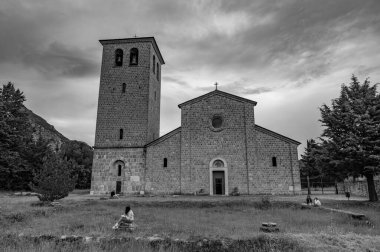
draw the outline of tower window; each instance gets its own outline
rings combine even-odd
[[[118,176],[121,176],[121,170],[122,166],[120,165],[118,165]]]
[[[157,70],[156,76],[158,81],[159,79],[159,65],[158,62],[156,65],[157,67],[156,71]]]
[[[123,83],[122,86],[122,93],[125,93],[126,91],[126,83]]]
[[[130,65],[138,65],[138,49],[136,48],[132,48],[130,51]]]
[[[163,163],[163,167],[167,167],[167,158],[164,158]]]
[[[120,140],[123,139],[123,129],[120,129],[119,132],[119,138]]]
[[[276,157],[272,157],[272,166],[275,167],[277,166],[277,161]]]
[[[123,62],[123,50],[121,49],[117,49],[115,52],[115,66],[122,66]]]
[[[155,66],[156,62],[155,55],[153,55],[153,73],[155,73]]]
[[[154,100],[156,100],[156,90],[154,93]]]

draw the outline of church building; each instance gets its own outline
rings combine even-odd
[[[91,194],[107,194],[114,190],[117,194],[137,194],[143,192],[151,194],[195,194],[200,192],[211,195],[230,195],[236,189],[242,194],[291,194],[301,192],[297,148],[299,142],[260,126],[256,124],[254,110],[257,102],[218,90],[213,91],[177,105],[181,111],[181,125],[163,136],[159,136],[160,117],[161,81],[162,67],[165,63],[154,37],[139,37],[134,38],[99,40],[103,47],[93,164],[91,184]]]

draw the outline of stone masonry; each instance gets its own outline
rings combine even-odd
[[[181,126],[163,136],[159,137],[161,82],[160,83],[161,67],[164,62],[154,38],[131,38],[114,40],[101,40],[103,47],[103,56],[100,83],[91,192],[93,194],[106,194],[112,191],[127,194],[144,192],[154,194],[194,194],[200,191],[212,195],[219,194],[228,195],[236,188],[243,194],[288,194],[300,192],[300,179],[297,152],[298,142],[257,125],[255,121],[254,109],[257,102],[217,90],[180,104],[181,114]],[[131,48],[137,48],[139,52],[137,65],[129,65]],[[115,66],[116,49],[123,49],[123,66]],[[123,91],[123,82],[126,87]]]

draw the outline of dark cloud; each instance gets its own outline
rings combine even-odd
[[[170,44],[179,43],[184,50],[181,59],[181,66],[186,70],[201,65],[208,68],[212,71],[234,71],[239,72],[253,69],[258,70],[271,68],[276,69],[280,68],[284,77],[291,81],[296,82],[300,79],[316,78],[328,74],[331,68],[330,61],[341,42],[355,38],[360,31],[369,27],[374,27],[374,22],[379,21],[380,4],[376,1],[368,1],[364,4],[357,1],[341,1],[290,1],[272,2],[264,1],[253,3],[242,1],[224,1],[219,10],[220,13],[245,13],[249,20],[250,25],[234,35],[229,37],[217,30],[210,30],[206,35],[196,38],[183,37],[181,41],[176,40],[168,43]],[[186,54],[189,50],[192,54]]]
[[[328,88],[329,83],[343,83],[342,76],[349,76],[353,73],[368,76],[377,81],[380,58],[377,53],[380,36],[380,2],[376,0],[359,1],[355,0],[305,0],[258,1],[244,0],[176,1],[172,0],[110,1],[95,0],[87,1],[53,1],[43,0],[25,1],[3,0],[0,4],[0,76],[4,81],[13,80],[27,95],[27,102],[36,113],[57,123],[56,128],[62,129],[62,133],[73,139],[77,138],[91,144],[93,140],[96,114],[96,105],[101,62],[101,47],[97,40],[137,36],[155,36],[166,63],[162,69],[161,129],[164,133],[178,126],[180,119],[178,104],[213,90],[212,82],[220,81],[219,90],[260,101],[259,114],[267,117],[263,126],[282,132],[299,140],[319,127],[315,114],[310,115],[310,111],[333,98],[340,86]],[[294,97],[292,107],[283,106],[290,96]],[[325,91],[316,98],[315,87]],[[298,117],[307,124],[296,122]],[[308,103],[312,97],[315,103]],[[310,121],[317,123],[312,127]],[[282,131],[283,126],[289,130]]]
[[[0,41],[0,63],[11,63],[34,69],[49,77],[74,77],[87,76],[99,71],[99,60],[94,56],[94,49],[85,45],[69,46],[71,40],[60,40],[54,37],[63,32],[62,27],[62,22],[65,22],[67,17],[63,12],[71,9],[69,5],[61,9],[57,7],[63,7],[61,3],[57,3],[56,10],[53,5],[44,5],[40,2],[32,3],[15,1],[6,1],[0,5],[0,8],[4,10],[0,16],[0,30],[2,34]]]
[[[52,42],[46,50],[34,51],[30,50],[24,53],[23,62],[28,66],[35,68],[45,75],[50,76],[78,77],[82,77],[95,74],[99,72],[100,67],[98,62],[89,56],[87,52],[80,50],[76,48],[70,48],[58,42]]]

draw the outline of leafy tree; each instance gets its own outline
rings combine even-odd
[[[300,173],[301,171],[301,176],[306,177],[307,177],[307,180],[308,194],[310,194],[310,184],[309,179],[313,174],[316,169],[316,160],[314,155],[314,151],[316,143],[315,140],[311,139],[307,141],[307,145],[305,149],[305,151],[303,155],[301,155],[301,168]]]
[[[85,189],[90,188],[91,184],[91,174],[93,155],[93,151],[91,147],[84,142],[76,141],[75,140],[66,143],[63,145],[61,151],[64,158],[71,161],[75,164],[75,169],[73,169],[73,175],[77,176],[76,186],[75,187],[79,189]]]
[[[30,175],[28,162],[24,160],[23,155],[26,151],[26,147],[32,140],[32,132],[27,114],[22,103],[25,101],[25,96],[19,89],[15,89],[13,84],[9,82],[9,83],[0,88],[0,167],[0,188],[10,190],[23,189],[27,188],[27,179]]]
[[[335,171],[334,167],[334,163],[331,162],[331,147],[328,142],[323,140],[321,142],[317,142],[313,139],[309,139],[311,140],[307,140],[307,146],[303,155],[301,155],[301,176],[307,177],[308,181],[308,192],[310,195],[310,180],[315,183],[320,184],[323,193],[323,188],[325,184],[330,185],[336,185],[336,181],[342,180],[339,176]]]
[[[26,148],[25,152],[23,154],[23,158],[28,162],[29,166],[29,170],[30,176],[24,182],[29,184],[33,178],[34,174],[36,174],[42,167],[47,155],[52,151],[50,147],[49,146],[49,141],[44,139],[40,136],[34,140],[29,143],[28,144],[25,148]]]
[[[352,75],[352,81],[349,86],[343,84],[341,88],[340,96],[332,101],[331,107],[324,105],[320,108],[321,114],[321,123],[326,127],[322,135],[328,144],[330,149],[331,163],[334,164],[334,171],[341,176],[347,177],[350,176],[357,177],[362,175],[366,177],[368,186],[369,200],[374,201],[378,200],[374,182],[374,176],[380,172],[380,122],[379,117],[380,97],[376,89],[376,85],[371,86],[370,82],[367,78],[361,85],[356,77]]]
[[[77,178],[72,176],[72,169],[73,165],[68,161],[63,159],[53,152],[49,152],[46,157],[43,164],[42,169],[35,173],[33,180],[33,183],[29,183],[32,190],[38,193],[40,201],[51,201],[63,198],[67,196],[73,190],[75,186],[75,182]]]

